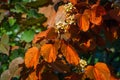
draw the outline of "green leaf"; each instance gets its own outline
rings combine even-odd
[[[28,26],[34,25],[38,23],[42,23],[46,21],[47,18],[43,15],[40,15],[40,18],[32,18],[25,20],[27,21],[20,22],[23,24],[21,25]]]
[[[4,18],[4,13],[1,13],[0,16],[0,24],[1,22]]]
[[[33,1],[29,3],[26,4],[26,6],[34,8],[37,8],[44,5],[49,3],[51,1],[49,0],[38,0],[34,1],[33,3]]]
[[[15,9],[11,9],[12,12],[20,13],[27,12],[28,11],[23,4],[17,3],[15,5]]]
[[[27,31],[28,30],[24,31],[23,36],[22,34],[21,40],[25,41],[26,42],[31,42],[33,40],[35,32],[33,30],[29,30]]]
[[[34,9],[30,9],[28,12],[28,17],[31,18],[29,17],[38,18],[40,17],[40,14]]]
[[[12,17],[11,16],[8,20],[10,26],[13,26],[15,23],[16,21],[17,20]]]

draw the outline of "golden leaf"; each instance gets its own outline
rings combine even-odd
[[[46,61],[50,63],[55,61],[57,57],[57,51],[54,45],[52,44],[44,44],[41,48],[41,52],[40,50],[41,54],[41,57],[42,55],[45,60]]]
[[[35,70],[39,61],[39,55],[40,57],[39,50],[37,47],[33,47],[29,49],[28,49],[25,55],[25,64],[27,68],[33,67],[33,65]]]
[[[73,48],[73,47],[69,45],[63,44],[61,49],[63,50],[61,50],[63,54],[68,62],[68,63],[76,65],[80,63],[79,62],[80,59],[77,53]]]

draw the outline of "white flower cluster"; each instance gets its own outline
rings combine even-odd
[[[79,63],[81,68],[84,68],[87,64],[88,63],[84,60],[82,59],[81,58]]]
[[[67,3],[69,4],[65,4],[64,6],[66,14],[65,20],[63,21],[59,21],[54,25],[56,25],[56,29],[59,34],[62,29],[63,32],[67,32],[67,31],[70,25],[75,24],[75,16],[72,11],[74,11],[72,10],[76,8],[71,4],[73,3]]]
[[[66,11],[66,12],[70,12],[71,13],[75,8],[72,3],[67,3],[69,4],[65,4],[64,7]]]

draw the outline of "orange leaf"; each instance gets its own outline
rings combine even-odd
[[[90,22],[89,23],[89,19],[87,15],[81,15],[78,25],[80,29],[81,30],[85,32],[88,31]]]
[[[77,0],[69,0],[73,5],[77,4]]]
[[[80,63],[79,62],[80,59],[77,53],[73,48],[73,47],[69,45],[63,44],[61,49],[63,50],[61,50],[63,54],[68,62],[68,63],[76,65]]]
[[[96,63],[96,65],[94,67],[94,75],[97,80],[110,80],[110,74],[111,76],[110,71],[105,63],[98,62],[100,63]]]
[[[102,21],[102,15],[105,15],[106,14],[105,9],[101,6],[99,6],[95,4],[95,6],[94,4],[91,11],[91,15],[90,19],[91,23],[95,24],[96,25],[100,25]]]
[[[46,61],[50,63],[55,61],[57,56],[57,51],[54,45],[52,44],[44,44],[41,48],[41,52],[40,50],[41,54],[41,57],[42,55],[45,60]]]
[[[26,80],[38,80],[38,78],[36,74],[36,71],[33,72],[28,76]]]
[[[40,57],[39,51],[37,47],[33,47],[29,49],[28,50],[25,55],[25,64],[27,68],[33,67],[33,65],[35,70],[39,61],[39,55]]]
[[[88,78],[90,78],[90,80],[95,79],[93,71],[93,66],[87,66],[85,69],[85,76],[83,77]]]
[[[33,43],[35,43],[45,38],[55,38],[56,36],[55,29],[51,27],[52,28],[49,28],[45,31],[43,31],[36,35],[35,36],[33,40]]]
[[[110,71],[105,63],[99,62],[97,63],[93,66],[87,66],[85,70],[85,76],[88,78],[95,80],[110,80],[110,75],[111,77]]]
[[[94,50],[96,48],[96,44],[93,38],[91,38],[86,41],[88,42],[85,42],[81,44],[80,43],[80,47],[83,51],[87,52],[86,51],[90,50]]]

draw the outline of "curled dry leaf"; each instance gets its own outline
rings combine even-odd
[[[19,58],[15,58],[14,61],[13,59],[9,66],[8,70],[6,70],[1,74],[0,79],[1,80],[11,80],[12,77],[20,76],[20,73],[22,69],[22,67],[19,67],[19,64],[22,64],[24,61],[22,57],[17,57]]]
[[[57,52],[56,47],[52,44],[45,44],[41,47],[41,51],[40,52],[42,57],[43,55],[44,60],[50,63],[55,61],[57,57]]]
[[[63,54],[68,62],[69,63],[74,65],[78,65],[79,63],[80,58],[79,57],[77,53],[72,46],[68,44],[67,46],[64,42],[64,44],[62,46],[61,50]]]
[[[11,79],[11,75],[9,70],[7,70],[3,72],[0,77],[0,80],[10,80]]]
[[[96,63],[94,66],[87,66],[85,70],[85,74],[86,78],[89,78],[95,80],[110,80],[110,75],[111,77],[110,71],[106,64],[101,62]]]
[[[39,49],[37,47],[33,47],[29,49],[28,49],[26,53],[25,54],[25,64],[27,68],[34,67],[35,70],[39,61],[39,55],[40,57]]]
[[[15,58],[14,61],[13,59],[9,66],[9,70],[11,74],[11,76],[13,76],[19,74],[20,74],[21,68],[19,68],[19,64],[22,64],[24,61],[22,57],[17,57],[19,58]]]

